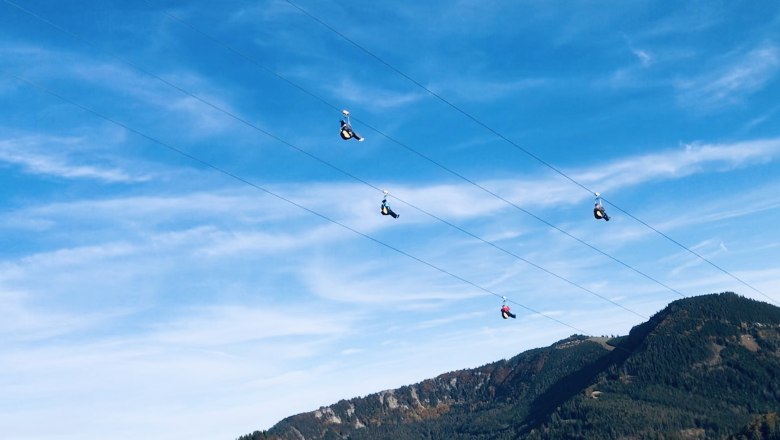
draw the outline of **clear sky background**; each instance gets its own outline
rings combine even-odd
[[[0,433],[7,439],[231,439],[321,406],[503,359],[578,333],[594,335],[624,334],[675,299],[728,290],[777,305],[780,298],[780,7],[776,1],[373,1],[294,0],[310,17],[285,0],[181,1],[94,1],[0,0]],[[341,141],[337,130],[343,107],[366,142]],[[611,221],[595,221],[591,191],[602,192]],[[388,189],[397,220],[378,214],[383,189]],[[507,296],[517,320],[500,319],[501,296]],[[636,217],[683,245],[685,249],[637,221]]]

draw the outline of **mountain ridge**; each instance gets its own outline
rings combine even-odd
[[[450,372],[413,384],[335,403],[310,412],[289,416],[268,430],[244,436],[239,440],[272,439],[296,439],[467,438],[471,439],[542,438],[725,438],[743,430],[753,418],[780,408],[780,308],[726,292],[676,300],[622,337],[611,339],[574,335],[546,347],[529,350],[512,357],[475,368]]]

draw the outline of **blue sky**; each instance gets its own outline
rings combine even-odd
[[[230,438],[270,426],[284,417],[344,399],[413,383],[450,370],[475,367],[575,334],[623,334],[675,299],[727,290],[779,304],[780,123],[780,9],[775,2],[691,2],[401,1],[295,1],[329,29],[283,0],[90,2],[0,1],[0,179],[0,432],[12,439],[115,439]],[[365,142],[342,142],[337,131],[342,108],[348,108]],[[603,193],[611,222],[592,219],[593,196],[581,186]],[[378,214],[383,189],[389,190],[397,221]],[[502,295],[508,297],[519,318],[505,322],[498,315]],[[723,272],[635,220],[635,216],[728,272]],[[533,154],[579,184],[575,184],[527,154]]]

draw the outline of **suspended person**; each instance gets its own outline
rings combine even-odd
[[[341,127],[340,131],[340,135],[343,140],[355,139],[362,142],[364,138],[360,136],[355,132],[353,130],[350,122],[348,109],[341,112],[344,114],[345,118],[340,121]]]
[[[609,217],[606,212],[603,206],[599,193],[595,193],[596,197],[593,213],[596,219],[604,219],[605,221],[609,221]]]
[[[507,304],[503,304],[501,308],[501,314],[503,319],[513,318],[514,320],[516,317],[516,315],[510,312],[510,308]]]
[[[395,213],[390,207],[387,203],[387,195],[388,195],[387,191],[384,191],[384,195],[380,209],[380,211],[382,215],[389,215],[393,217],[394,219],[399,217],[399,214]]]

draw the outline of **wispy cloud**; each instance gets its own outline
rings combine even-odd
[[[331,314],[325,315],[305,307],[287,312],[268,307],[250,307],[234,305],[221,305],[187,311],[182,317],[161,325],[150,338],[159,343],[191,347],[209,347],[230,346],[235,344],[287,337],[332,337],[343,335],[350,330],[350,320],[347,315],[339,316]]]
[[[780,155],[780,139],[759,140],[739,142],[731,144],[687,144],[681,149],[618,160],[596,169],[576,173],[576,179],[604,188],[615,188],[635,185],[645,182],[679,178],[702,172],[721,172],[752,164],[763,163],[774,160]]]
[[[230,92],[202,75],[187,70],[157,72],[136,69],[134,65],[118,57],[111,62],[102,62],[89,59],[79,59],[67,66],[72,78],[84,84],[101,87],[127,99],[134,99],[147,107],[150,116],[165,115],[164,119],[168,125],[175,123],[187,128],[179,132],[197,136],[223,134],[236,127],[237,122],[224,113],[237,113],[229,101]]]
[[[401,279],[383,275],[381,271],[381,265],[376,263],[355,263],[347,267],[331,265],[320,258],[307,265],[302,275],[311,291],[317,295],[330,301],[349,303],[355,305],[370,305],[385,308],[393,307],[408,310],[429,310],[437,304],[482,296],[483,294],[468,286],[460,283],[454,284],[435,269],[424,270],[409,264],[407,276]],[[420,286],[441,286],[432,288]]]
[[[724,21],[728,19],[728,15],[718,8],[705,4],[692,4],[680,5],[681,8],[672,10],[662,16],[658,19],[647,23],[647,25],[634,30],[634,34],[643,40],[653,39],[672,38],[682,35],[698,34],[713,29]]]
[[[75,333],[79,333],[102,326],[121,316],[123,312],[99,312],[72,314],[63,312],[54,307],[50,311],[35,306],[34,295],[5,290],[0,292],[0,333],[6,343],[15,343],[46,340]]]
[[[357,238],[347,230],[267,195],[224,190],[220,192],[78,201],[37,206],[6,214],[3,225],[7,228],[34,228],[39,231],[52,228],[69,228],[76,221],[99,232],[109,223],[135,233],[142,224],[146,230],[140,238],[151,245],[200,243],[197,250],[188,245],[188,252],[210,257],[290,251],[312,245],[322,245],[348,237]],[[604,164],[592,169],[569,171],[578,179],[602,191],[615,191],[648,182],[682,178],[699,173],[719,172],[775,160],[780,151],[780,140],[768,139],[731,144],[691,145],[666,152],[627,158]],[[403,221],[390,223],[377,214],[378,196],[374,201],[366,199],[364,188],[357,184],[311,185],[303,187],[296,185],[274,189],[312,210],[333,216],[366,233],[390,227],[407,227],[414,224],[437,223],[435,219],[417,213],[396,200],[395,207],[402,212]],[[494,216],[497,212],[512,210],[503,202],[493,198],[471,185],[396,186],[399,197],[450,221],[460,221]],[[572,192],[569,184],[543,175],[536,179],[484,181],[484,186],[491,188],[513,188],[500,195],[535,213],[552,206],[579,204],[588,194]],[[694,218],[714,221],[754,212],[753,204],[741,204],[728,210],[716,209],[709,214],[701,213]],[[524,229],[496,222],[497,230],[488,230],[486,237],[510,239],[520,237]],[[271,225],[282,220],[299,231],[291,233],[275,233],[268,229],[254,230],[259,225]],[[176,218],[188,218],[179,227],[169,230]],[[215,224],[229,219],[227,229],[215,228]],[[120,222],[115,219],[116,211],[124,213]],[[91,231],[90,236],[99,238]]]
[[[627,34],[623,33],[623,37],[631,52],[640,62],[643,67],[648,67],[653,64],[654,58],[648,50],[636,47],[633,41]]]
[[[780,157],[780,138],[762,139],[719,144],[693,143],[654,153],[623,157],[591,167],[567,169],[563,171],[585,185],[604,194],[648,183],[675,180],[698,174],[721,173],[740,168],[764,164],[775,161]],[[518,179],[500,179],[480,181],[481,185],[517,205],[532,212],[548,207],[581,203],[581,199],[589,197],[586,193],[572,191],[571,183],[553,176],[540,175],[536,178]],[[448,217],[467,217],[471,215],[481,215],[510,208],[507,204],[489,196],[483,191],[471,185],[458,185],[411,189],[413,196],[402,193],[401,198],[412,200],[422,206],[429,206],[437,200],[445,202],[436,213],[446,213]]]
[[[752,130],[756,127],[766,123],[768,121],[772,120],[777,113],[780,107],[775,107],[757,116],[745,123],[741,131],[744,132],[748,132]]]
[[[110,159],[91,146],[91,142],[81,138],[72,138],[32,136],[0,140],[0,161],[19,167],[27,173],[57,177],[68,179],[84,179],[97,180],[110,183],[131,183],[147,181],[152,177],[147,173],[133,173],[117,166],[106,165],[105,162],[120,162],[117,158]]]
[[[107,418],[120,427],[129,422],[143,438],[166,438],[157,431],[171,421],[149,415],[150,406],[166,413],[183,404],[191,411],[203,414],[213,411],[209,401],[222,399],[238,391],[253,397],[241,403],[231,398],[231,405],[244,414],[233,425],[216,428],[220,432],[234,432],[258,414],[258,408],[247,411],[253,400],[264,401],[258,396],[274,388],[278,392],[290,386],[289,379],[314,384],[328,369],[301,365],[307,359],[329,354],[333,338],[350,334],[354,314],[326,313],[305,308],[294,310],[267,305],[256,307],[222,305],[194,310],[158,323],[132,335],[102,336],[77,341],[61,340],[56,343],[44,343],[22,349],[5,345],[0,354],[4,366],[0,370],[3,377],[14,378],[13,384],[3,388],[5,396],[18,404],[37,401],[36,411],[19,411],[17,417],[47,416],[64,420],[56,429],[79,436],[92,436],[97,427],[81,414],[97,400],[112,408]],[[54,436],[53,430],[41,426],[13,436]],[[300,375],[269,383],[297,369],[301,371]],[[0,424],[11,426],[6,418],[17,409],[0,415]],[[197,421],[184,416],[179,422],[187,426]],[[215,430],[213,421],[202,424],[201,429]],[[296,396],[312,405],[326,401],[313,403],[308,397]],[[111,398],[119,394],[124,397],[118,401]],[[259,386],[259,378],[265,378],[265,383]],[[281,411],[274,417],[281,418],[285,412]]]
[[[228,89],[219,86],[204,75],[181,68],[174,71],[153,71],[117,55],[107,62],[90,54],[45,48],[20,43],[15,45],[0,46],[0,52],[15,60],[13,72],[47,88],[46,82],[56,80],[68,84],[67,90],[58,85],[51,90],[87,107],[100,111],[99,107],[89,104],[89,97],[98,89],[103,97],[108,94],[115,99],[117,108],[125,108],[126,112],[149,126],[163,115],[166,128],[179,127],[177,133],[198,136],[224,134],[235,128],[237,122],[222,113],[190,96],[194,95],[230,113],[237,113],[230,102],[232,95]],[[133,126],[126,117],[114,112],[105,115]],[[139,105],[144,111],[138,112]]]
[[[667,261],[675,266],[670,272],[671,276],[676,276],[693,267],[708,264],[688,251],[682,250],[669,257]],[[708,260],[713,261],[717,255],[725,252],[720,241],[713,239],[708,239],[701,242],[689,245],[688,248],[700,255],[704,256]]]
[[[741,192],[730,197],[726,200],[716,198],[714,201],[701,205],[696,208],[688,207],[688,215],[683,219],[669,219],[662,227],[679,228],[700,224],[717,223],[733,219],[759,214],[778,209],[780,205],[780,188],[776,185],[761,185],[750,191]]]
[[[342,93],[339,96],[340,100],[345,98],[352,103],[364,107],[385,110],[392,110],[406,106],[418,101],[425,96],[422,92],[416,91],[400,91],[378,86],[368,86],[361,82],[348,78],[343,78],[335,89],[341,91],[346,90],[350,92],[346,94]]]
[[[685,106],[707,110],[715,110],[728,105],[737,104],[750,95],[759,91],[768,83],[775,78],[780,68],[780,53],[775,45],[765,44],[744,53],[730,54],[724,59],[718,61],[718,67],[696,78],[679,80],[676,85],[680,100]]]
[[[557,80],[546,78],[523,78],[510,81],[492,80],[483,77],[467,79],[462,73],[449,79],[438,80],[428,88],[441,95],[459,102],[490,102],[505,99],[515,99],[518,94],[524,91],[554,86]]]
[[[284,17],[292,15],[297,17],[298,11],[287,3],[280,0],[265,1],[258,5],[251,5],[243,7],[231,12],[231,21],[241,23],[256,23],[259,21],[266,22],[270,24],[277,23]]]

